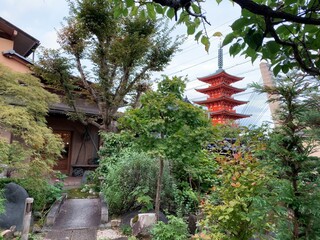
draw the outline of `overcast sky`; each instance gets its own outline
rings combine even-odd
[[[56,31],[61,28],[61,24],[64,17],[68,15],[68,3],[64,0],[0,0],[0,16],[41,41],[41,46],[48,48],[60,48],[56,41]],[[187,76],[189,80],[185,94],[191,100],[198,100],[205,99],[206,95],[201,94],[195,91],[195,88],[201,88],[205,87],[202,82],[197,81],[197,77],[205,76],[215,72],[218,68],[217,58],[220,39],[216,37],[211,37],[211,46],[209,54],[205,51],[203,46],[194,41],[191,36],[182,46],[182,51],[176,54],[169,66],[161,73],[170,76]],[[230,26],[240,15],[240,8],[229,1],[224,1],[218,6],[215,0],[208,0],[204,6],[208,21],[212,24],[205,27],[210,37],[216,32],[221,32],[224,36],[231,31]],[[233,86],[242,88],[246,88],[249,83],[254,82],[262,82],[258,60],[253,65],[250,60],[239,56],[233,58],[228,55],[228,46],[224,48],[223,67],[229,74],[245,78]],[[234,96],[238,100],[251,100],[248,104],[237,108],[237,113],[243,113],[252,115],[251,117],[241,121],[243,125],[252,124],[260,125],[264,121],[270,121],[270,112],[268,107],[265,103],[266,99],[264,95],[252,94],[252,90],[247,89],[247,91]],[[176,33],[181,34],[186,32],[185,26],[178,26]]]

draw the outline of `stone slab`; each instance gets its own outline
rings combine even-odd
[[[100,199],[67,199],[61,207],[59,215],[56,219],[55,223],[52,227],[53,230],[57,229],[61,230],[62,229],[70,229],[93,228],[99,228],[101,218]]]
[[[69,229],[67,230],[53,230],[47,234],[47,235],[44,240],[95,240],[97,237],[97,233],[96,229]]]

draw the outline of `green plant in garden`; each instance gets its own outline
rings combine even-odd
[[[121,231],[124,235],[129,236],[132,234],[132,230],[131,226],[127,225],[123,225],[119,228],[121,228]]]
[[[182,218],[174,217],[176,216],[169,215],[168,218],[168,222],[167,224],[161,221],[154,225],[151,231],[152,237],[152,239],[157,240],[185,240],[189,239],[188,227],[187,225]]]
[[[156,160],[144,152],[140,152],[136,149],[132,148],[125,148],[117,154],[117,161],[113,162],[113,156],[111,156],[111,164],[108,157],[105,158],[101,155],[101,160],[99,168],[98,167],[99,174],[103,179],[101,189],[108,203],[110,214],[122,214],[128,211],[142,208],[142,211],[148,210],[153,207],[154,203],[157,171]],[[171,198],[171,188],[172,182],[169,176],[169,170],[166,166],[163,182],[164,182],[164,193],[163,198],[167,200],[166,204],[169,204]],[[102,148],[107,148],[106,142]]]
[[[203,147],[206,146],[206,142],[210,140],[213,132],[210,123],[205,114],[201,109],[197,108],[183,100],[183,93],[185,85],[181,78],[175,77],[171,79],[166,77],[159,83],[157,92],[150,91],[141,98],[142,108],[129,110],[120,121],[121,125],[133,134],[138,136],[135,143],[144,151],[146,151],[157,159],[159,170],[158,174],[155,207],[156,214],[159,215],[163,172],[166,161],[172,170],[173,173],[179,175],[179,181],[186,181],[190,180],[190,175],[187,170],[193,163],[197,162],[198,157],[202,152]]]
[[[59,100],[56,96],[44,90],[39,80],[30,74],[16,73],[0,64],[0,77],[1,81],[0,90],[0,128],[12,133],[14,141],[10,144],[2,140],[0,142],[0,161],[7,166],[9,176],[13,173],[21,179],[21,183],[28,185],[29,195],[35,198],[35,206],[43,206],[42,201],[47,198],[39,195],[46,193],[49,187],[47,181],[50,176],[55,160],[60,156],[60,152],[62,148],[62,143],[60,138],[53,134],[52,130],[47,127],[45,117],[49,108],[49,104]],[[37,196],[30,194],[34,192]]]
[[[8,143],[5,139],[0,139],[0,148],[1,164],[3,164],[2,169],[3,173],[7,177],[11,177],[12,174],[17,171],[23,171],[25,163],[26,158],[30,156],[30,151],[29,151],[22,146],[20,142],[14,141],[12,143]]]
[[[226,144],[224,141],[217,145],[213,152],[213,156],[216,160],[219,166],[217,173],[217,183],[211,187],[211,192],[202,203],[201,208],[204,214],[204,218],[200,221],[201,229],[207,230],[207,236],[216,239],[223,239],[246,240],[251,238],[260,234],[265,234],[272,229],[272,224],[270,223],[269,214],[271,210],[272,200],[268,187],[270,185],[269,174],[270,169],[265,166],[260,161],[256,153],[265,148],[265,144],[263,131],[256,130],[252,133],[248,130],[238,128],[238,133],[235,138],[236,142],[232,144],[229,150],[225,152]]]
[[[280,106],[278,110],[277,121],[277,125],[273,132],[269,135],[269,140],[265,150],[261,155],[263,161],[272,169],[272,173],[279,183],[273,186],[273,191],[276,192],[279,204],[284,208],[282,212],[277,212],[276,231],[278,239],[318,239],[320,236],[320,224],[319,219],[320,203],[319,201],[320,197],[319,158],[311,155],[314,151],[318,144],[317,125],[305,117],[311,113],[319,115],[318,108],[310,109],[309,103],[314,101],[313,96],[319,94],[319,87],[318,80],[304,74],[298,71],[294,71],[285,76],[280,76],[276,78],[274,87],[262,87],[257,84],[252,85],[260,92],[266,92],[272,96],[271,101],[278,101]]]
[[[46,180],[46,179],[37,178],[29,177],[31,178],[19,179],[15,180],[17,184],[21,185],[24,189],[25,188],[28,193],[30,197],[34,198],[34,202],[33,206],[33,210],[43,212],[47,210],[54,201],[60,198],[62,193],[62,189],[58,186],[53,185]]]

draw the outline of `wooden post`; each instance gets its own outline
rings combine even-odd
[[[25,207],[23,216],[23,220],[22,231],[21,240],[28,240],[28,236],[30,227],[32,211],[32,204],[34,200],[33,198],[26,198],[25,205]]]

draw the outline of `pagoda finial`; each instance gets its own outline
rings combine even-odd
[[[218,52],[218,67],[219,69],[223,69],[223,52],[222,45],[220,42]]]

